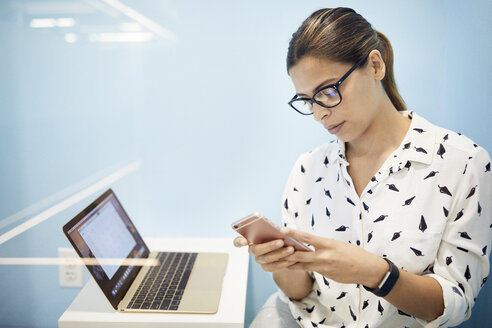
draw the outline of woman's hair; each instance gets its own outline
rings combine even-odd
[[[390,43],[386,36],[380,32],[373,29],[370,23],[352,9],[348,8],[319,9],[309,16],[292,36],[289,45],[287,57],[287,72],[304,57],[309,56],[317,58],[327,58],[337,62],[354,64],[369,54],[372,50],[377,49],[382,55],[386,68],[385,76],[382,81],[383,87],[391,101],[398,111],[406,111],[406,106],[401,96],[399,95],[394,77],[393,66],[393,51]]]

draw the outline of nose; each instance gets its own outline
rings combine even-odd
[[[318,104],[314,102],[313,103],[313,116],[316,121],[320,122],[322,118],[326,115],[330,116],[331,114],[331,109],[323,107]]]

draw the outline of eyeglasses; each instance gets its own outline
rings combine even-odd
[[[328,108],[332,108],[340,104],[342,100],[342,96],[339,88],[343,81],[360,65],[365,61],[368,56],[367,55],[359,61],[344,75],[335,84],[331,84],[323,87],[317,90],[311,98],[302,97],[294,96],[288,103],[292,108],[298,112],[303,115],[313,115],[313,102],[323,107]]]

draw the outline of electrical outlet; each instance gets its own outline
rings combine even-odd
[[[59,265],[59,279],[61,287],[83,287],[83,270],[82,265],[74,264],[75,265],[69,264],[71,265]],[[74,250],[69,248],[59,248],[58,251],[59,258],[78,258],[78,256]]]

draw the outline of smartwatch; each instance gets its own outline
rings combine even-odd
[[[386,258],[382,258],[389,264],[389,270],[377,288],[374,289],[363,286],[366,290],[371,292],[377,296],[382,297],[386,296],[392,289],[396,283],[399,277],[399,270],[393,262]]]

